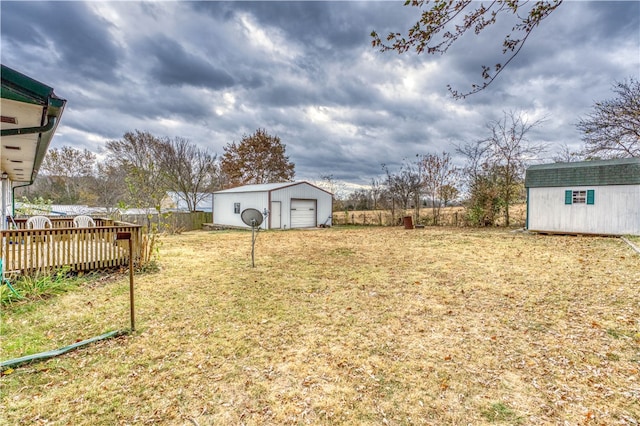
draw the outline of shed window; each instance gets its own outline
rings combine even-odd
[[[236,214],[240,214],[240,203],[234,203],[234,213]]]
[[[574,204],[584,204],[591,205],[595,204],[595,190],[565,190],[565,204],[569,205]]]
[[[586,191],[573,191],[572,196],[572,204],[585,204],[586,202]]]

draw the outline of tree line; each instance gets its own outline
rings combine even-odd
[[[206,148],[201,147],[182,137],[168,138],[158,137],[148,132],[136,130],[125,133],[121,139],[107,141],[104,152],[98,155],[86,149],[78,149],[68,146],[50,149],[42,163],[39,174],[33,185],[18,189],[16,195],[32,199],[50,200],[56,204],[82,204],[112,208],[139,208],[160,211],[168,192],[175,192],[191,212],[196,210],[198,204],[210,192],[240,185],[292,181],[295,173],[294,166],[285,152],[286,147],[277,136],[271,136],[263,129],[258,129],[254,134],[243,136],[240,142],[227,144],[221,157]]]
[[[475,141],[454,145],[454,153],[462,159],[465,165],[455,166],[450,153],[430,154],[418,154],[412,159],[405,159],[399,169],[392,171],[383,163],[383,176],[372,180],[368,187],[359,189],[338,202],[338,208],[344,210],[389,210],[393,219],[403,215],[406,210],[413,209],[415,222],[420,222],[420,207],[430,208],[432,224],[439,224],[441,216],[441,208],[455,202],[465,207],[466,222],[479,226],[492,226],[499,222],[509,226],[511,222],[510,210],[513,204],[525,202],[524,178],[527,166],[540,161],[541,155],[551,147],[529,141],[528,135],[532,129],[542,124],[544,120],[529,121],[523,113],[513,112],[503,112],[502,118],[488,123],[486,136]],[[596,102],[591,112],[575,125],[582,134],[583,147],[578,150],[570,150],[567,145],[555,149],[554,162],[566,162],[620,158],[640,158],[640,82],[632,78],[626,81],[614,83],[613,91],[616,96],[612,99]],[[332,176],[324,176],[325,186],[339,189],[332,180]]]
[[[137,130],[125,133],[121,139],[107,142],[105,152],[98,155],[89,151],[66,147],[49,150],[34,185],[22,188],[18,195],[52,201],[56,204],[81,204],[110,207],[133,207],[160,210],[167,192],[175,192],[192,212],[207,193],[241,185],[292,181],[295,175],[295,165],[286,154],[286,147],[277,136],[270,135],[262,128],[252,134],[243,136],[240,142],[226,144],[222,157],[183,138],[162,138]],[[501,118],[487,123],[485,136],[477,140],[454,145],[454,153],[464,164],[458,167],[449,152],[420,154],[405,159],[396,171],[383,164],[381,175],[372,179],[368,186],[346,194],[343,185],[331,175],[321,176],[321,185],[334,194],[336,210],[389,210],[394,218],[404,214],[406,210],[412,209],[418,222],[421,207],[430,208],[433,224],[439,224],[441,209],[455,202],[466,206],[466,221],[478,226],[491,226],[501,221],[507,226],[511,223],[510,209],[514,204],[524,202],[524,178],[526,167],[539,159],[549,147],[529,140],[529,132],[545,120],[529,121],[523,112],[503,112]],[[640,156],[640,81],[632,79],[614,84],[615,98],[595,103],[592,112],[577,123],[578,130],[582,132],[583,148],[574,152],[564,145],[553,159],[558,162]]]
[[[467,220],[474,225],[485,226],[495,225],[500,217],[507,227],[510,223],[510,206],[523,200],[524,174],[527,162],[538,157],[545,149],[545,145],[533,143],[526,138],[530,130],[542,123],[541,119],[530,123],[522,113],[504,112],[502,118],[487,124],[488,137],[456,146],[455,153],[465,159],[465,164],[461,167],[455,165],[450,153],[444,152],[437,154],[418,154],[412,160],[406,159],[397,171],[392,171],[383,163],[382,168],[384,173],[381,178],[372,180],[370,188],[356,190],[344,207],[358,209],[390,209],[392,218],[399,217],[406,210],[413,209],[415,222],[420,222],[420,207],[429,207],[433,225],[440,223],[441,209],[460,199],[466,189],[463,197],[467,213]]]

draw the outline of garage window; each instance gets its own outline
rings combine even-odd
[[[234,212],[235,214],[239,214],[241,213],[240,210],[241,206],[240,208],[240,203],[234,203]]]

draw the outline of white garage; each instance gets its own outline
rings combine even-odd
[[[331,226],[332,205],[333,195],[328,192],[307,182],[292,182],[269,184],[248,185],[216,192],[213,195],[213,220],[216,225],[239,227],[248,227],[242,222],[241,215],[242,211],[252,208],[262,212],[264,218],[261,228],[266,229],[312,228],[319,226]]]

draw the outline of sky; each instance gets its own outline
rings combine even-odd
[[[295,179],[316,181],[327,175],[352,185],[366,185],[381,175],[383,162],[391,171],[420,154],[450,153],[459,166],[463,161],[454,148],[489,136],[487,125],[513,110],[530,121],[545,120],[527,134],[531,143],[547,145],[548,151],[537,162],[550,162],[563,145],[576,150],[583,145],[575,124],[592,110],[595,102],[613,98],[613,83],[640,76],[640,1],[566,1],[534,31],[518,56],[485,91],[456,101],[447,90],[448,84],[461,91],[481,82],[481,66],[504,62],[501,43],[514,21],[501,21],[482,35],[467,34],[444,55],[384,52],[372,47],[370,33],[404,32],[419,19],[419,10],[398,1],[257,2],[161,1],[24,2],[0,1],[1,63],[52,87],[68,103],[50,148],[68,146],[103,154],[106,141],[119,139],[130,130],[147,131],[159,137],[181,137],[221,157],[225,146],[260,129],[279,137],[295,167]]]

